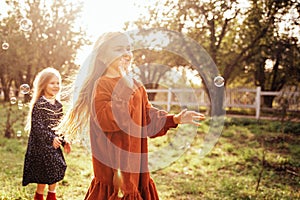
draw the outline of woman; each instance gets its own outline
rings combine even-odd
[[[176,128],[179,123],[188,123],[199,125],[197,121],[205,118],[202,114],[192,111],[185,110],[176,115],[171,115],[164,111],[154,108],[148,100],[146,91],[142,84],[133,79],[127,75],[133,57],[128,39],[125,34],[116,32],[102,34],[96,43],[93,51],[82,67],[81,72],[89,72],[85,78],[81,78],[79,73],[75,88],[78,92],[74,94],[74,105],[66,117],[60,128],[70,134],[81,133],[89,128],[93,163],[94,178],[84,199],[94,200],[135,199],[135,200],[148,199],[158,199],[156,188],[154,183],[150,177],[148,167],[148,159],[147,155],[148,151],[147,141],[148,137],[155,137],[163,135],[171,128]]]

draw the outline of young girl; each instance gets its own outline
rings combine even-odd
[[[154,108],[148,100],[146,91],[142,84],[131,78],[127,74],[133,57],[128,39],[125,34],[117,32],[103,34],[96,43],[93,51],[82,66],[75,84],[74,104],[65,119],[62,123],[60,129],[69,134],[82,133],[89,128],[94,176],[87,193],[84,199],[91,200],[115,200],[119,199],[134,200],[155,200],[159,198],[154,183],[150,177],[148,167],[148,153],[147,138],[160,136],[165,134],[171,128],[175,128],[180,123],[188,123],[199,125],[195,120],[200,120],[205,118],[202,114],[192,111],[185,110],[176,115],[171,115],[164,111]]]
[[[63,179],[65,174],[66,166],[65,160],[60,146],[63,145],[66,153],[71,152],[71,147],[69,142],[65,142],[62,138],[56,135],[53,128],[57,126],[63,114],[62,105],[59,101],[59,95],[61,84],[61,77],[59,72],[53,68],[46,68],[37,74],[33,84],[33,92],[26,126],[25,130],[31,131],[30,132],[27,149],[25,157],[22,186],[26,186],[30,183],[37,183],[37,187],[34,199],[37,200],[43,200],[43,195],[46,184],[48,184],[48,191],[47,200],[56,200],[56,195],[55,191],[57,182]]]

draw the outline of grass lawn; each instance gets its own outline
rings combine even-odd
[[[199,155],[205,133],[209,127],[205,122],[197,131],[196,135],[182,156],[165,168],[150,173],[155,182],[160,196],[161,200],[234,199],[300,199],[300,133],[281,133],[277,122],[235,119],[227,119],[221,136],[211,152],[205,157],[201,159]],[[28,138],[24,134],[20,137],[14,136],[10,139],[4,138],[4,122],[1,122],[0,134],[0,200],[17,199],[33,199],[36,184],[30,184],[25,187],[21,186],[24,156]],[[68,166],[65,178],[59,184],[57,191],[58,199],[65,200],[83,200],[93,175],[91,163],[91,156],[82,145],[74,144],[72,153],[65,156]],[[149,150],[151,151],[169,144],[176,130],[172,130],[167,136],[153,139],[149,142]],[[189,127],[185,127],[183,137],[189,137]],[[16,130],[22,125],[16,124]]]

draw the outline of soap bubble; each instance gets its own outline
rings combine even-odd
[[[11,97],[10,99],[10,103],[13,104],[15,104],[17,102],[17,98],[15,97]]]
[[[2,44],[2,48],[3,50],[7,50],[9,48],[9,44],[7,42],[3,42]]]
[[[23,31],[30,31],[32,28],[32,21],[26,18],[24,18],[19,21],[20,29]]]
[[[225,81],[223,77],[221,76],[217,76],[214,78],[214,82],[215,86],[220,87],[224,86]]]
[[[24,105],[22,101],[20,99],[18,102],[18,109],[21,110],[22,110]]]
[[[30,91],[30,86],[27,84],[22,84],[20,87],[20,92],[23,94],[28,94]]]
[[[21,137],[22,131],[20,130],[18,130],[16,134],[17,137]]]

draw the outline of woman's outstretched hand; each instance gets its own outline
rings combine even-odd
[[[200,125],[200,121],[205,119],[205,116],[202,114],[198,112],[194,111],[189,111],[186,109],[185,109],[179,113],[175,115],[174,116],[173,121],[174,119],[174,123],[179,124],[193,124],[198,126]]]

